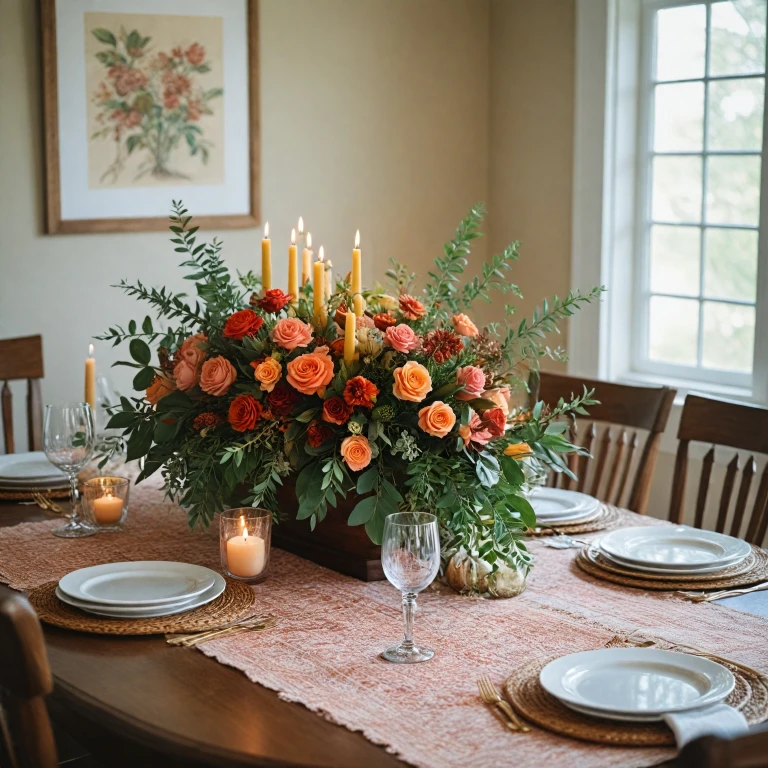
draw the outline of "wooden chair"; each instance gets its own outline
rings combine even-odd
[[[712,736],[702,737],[691,742],[684,747],[672,764],[676,768],[764,768],[768,762],[768,727],[759,726],[746,734],[733,739],[725,739]]]
[[[58,761],[54,739],[44,697],[52,691],[53,683],[41,629],[37,616],[29,603],[21,594],[0,585],[0,703],[0,765],[16,768],[56,768]]]
[[[43,377],[42,337],[38,335],[10,339],[0,340],[0,381],[4,381],[0,393],[5,449],[5,453],[15,453],[15,447],[12,411],[12,396],[8,382],[12,380],[27,379],[27,418],[29,451],[42,450],[42,404],[39,380]]]
[[[606,502],[625,507],[641,514],[645,513],[662,434],[666,426],[676,391],[667,387],[639,387],[541,372],[539,377],[537,398],[554,407],[560,398],[567,400],[582,393],[585,386],[590,390],[594,389],[594,396],[600,403],[589,408],[588,427],[580,430],[581,420],[573,423],[570,434],[571,441],[596,455],[592,462],[589,456],[570,455],[567,463],[579,480],[574,481],[563,473],[552,473],[549,485],[588,493]],[[606,423],[599,437],[596,422]],[[643,439],[644,443],[638,460],[634,460]],[[578,442],[578,430],[584,433],[583,439]],[[634,479],[629,484],[634,462]]]
[[[768,454],[768,409],[749,404],[708,398],[696,395],[687,395],[678,431],[678,444],[669,512],[669,520],[681,524],[684,514],[684,504],[688,465],[689,446],[691,441],[712,444],[702,461],[693,525],[702,528],[715,456],[716,446],[726,446],[751,453]],[[751,543],[761,544],[768,526],[768,463],[763,469],[750,513],[745,520],[750,492],[757,467],[754,455],[750,455],[742,470],[729,530],[730,535],[739,537],[744,524],[746,529],[742,538]],[[740,469],[740,458],[737,451],[727,466],[719,503],[715,531],[725,533],[733,495]]]

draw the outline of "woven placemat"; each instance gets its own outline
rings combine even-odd
[[[555,533],[572,534],[580,534],[608,530],[626,525],[632,513],[627,512],[611,505],[601,504],[599,512],[596,516],[586,521],[569,524],[565,523],[556,525],[550,528],[540,527],[528,530],[525,535],[535,537],[555,535]]]
[[[33,501],[36,495],[40,495],[46,498],[53,499],[67,499],[71,496],[69,487],[58,489],[36,489],[14,490],[0,490],[0,500],[17,501]]]
[[[50,582],[29,591],[28,598],[42,622],[62,628],[88,633],[112,635],[143,635],[199,632],[239,620],[250,614],[255,600],[255,593],[247,584],[227,578],[227,586],[219,597],[205,605],[185,613],[162,617],[138,619],[116,619],[89,614],[62,602],[55,595],[57,582]]]
[[[633,588],[660,590],[697,590],[718,589],[751,585],[768,579],[768,552],[753,545],[750,557],[754,559],[752,567],[742,572],[736,572],[724,578],[711,575],[692,577],[684,580],[667,577],[662,579],[656,574],[641,574],[629,570],[623,571],[607,561],[594,546],[584,546],[576,556],[575,561],[579,568],[597,578]]]
[[[539,673],[546,664],[559,657],[553,656],[533,660],[515,670],[504,683],[504,694],[515,710],[528,721],[546,730],[568,737],[595,743],[617,746],[675,746],[675,740],[671,730],[663,723],[627,723],[602,719],[582,714],[570,709],[546,692],[540,684]],[[737,684],[725,702],[740,711],[751,726],[768,719],[768,681],[757,672],[718,657],[710,657],[705,654],[699,654],[726,666],[734,675]]]

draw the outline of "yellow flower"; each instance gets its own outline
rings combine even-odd
[[[524,443],[512,444],[508,445],[503,451],[504,455],[512,457],[516,460],[520,460],[529,456],[533,453],[531,448],[527,443],[523,442]]]

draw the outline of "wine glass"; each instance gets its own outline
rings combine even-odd
[[[94,452],[95,437],[93,412],[89,403],[69,403],[62,405],[47,405],[44,418],[43,441],[44,451],[49,461],[67,474],[70,482],[72,509],[68,522],[65,526],[53,530],[53,534],[60,537],[69,538],[87,536],[96,533],[96,529],[79,518],[79,496],[77,475],[90,460]]]
[[[433,650],[415,646],[413,640],[413,619],[416,603],[416,595],[430,584],[438,572],[440,561],[440,543],[437,520],[433,514],[416,512],[403,512],[389,515],[385,520],[382,544],[381,560],[385,575],[391,584],[401,590],[404,621],[404,638],[400,644],[384,651],[381,656],[388,661],[399,663],[415,663],[429,660],[435,655]]]

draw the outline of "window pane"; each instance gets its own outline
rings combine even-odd
[[[751,372],[753,356],[755,321],[755,308],[719,303],[705,302],[703,314],[704,331],[703,342],[703,365],[707,367],[745,372]]]
[[[670,293],[699,296],[700,248],[700,232],[698,228],[687,227],[657,226],[651,228],[651,292]]]
[[[658,80],[672,80],[704,77],[705,58],[706,12],[704,5],[694,5],[661,10],[657,12],[656,76]]]
[[[650,298],[649,358],[653,360],[684,365],[697,365],[697,343],[699,304],[696,300],[680,299],[654,296]]]
[[[711,14],[711,25],[710,75],[725,75],[763,73],[765,64],[766,0],[735,0],[727,2],[717,2],[712,5]]]
[[[708,148],[714,150],[749,150],[760,151],[762,147],[762,136],[764,89],[764,79],[712,81],[709,86]]]
[[[756,297],[758,238],[758,231],[720,229],[707,229],[705,236],[705,293],[708,297],[755,301]]]
[[[652,208],[654,220],[661,221],[688,222],[699,222],[701,217],[702,173],[701,160],[696,157],[655,157],[653,163],[653,173]]]
[[[760,157],[721,156],[707,158],[707,222],[714,223],[757,225],[759,214],[760,168]]]
[[[656,151],[701,151],[703,142],[703,112],[704,90],[703,83],[687,83],[683,84],[661,85],[655,87],[655,98],[654,113],[655,117],[654,134],[654,147]]]

